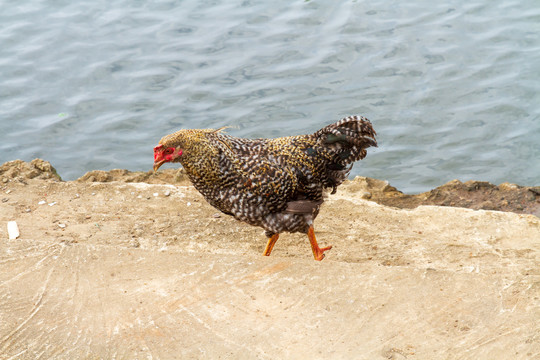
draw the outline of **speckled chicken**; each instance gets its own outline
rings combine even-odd
[[[154,172],[165,162],[180,162],[194,186],[212,206],[241,221],[264,228],[269,239],[263,254],[269,256],[281,232],[300,232],[308,234],[315,260],[323,260],[325,251],[331,249],[331,245],[320,249],[314,236],[313,224],[323,200],[323,190],[330,187],[335,194],[336,189],[346,178],[352,167],[352,163],[366,157],[366,148],[377,145],[375,138],[376,134],[369,120],[360,116],[349,116],[312,134],[269,139],[245,139],[227,135],[220,129],[181,130],[164,137],[154,149]]]

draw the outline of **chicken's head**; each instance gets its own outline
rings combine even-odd
[[[153,169],[155,173],[164,163],[169,162],[176,162],[180,161],[180,157],[182,154],[182,149],[173,147],[167,147],[161,144],[154,148],[154,160]]]

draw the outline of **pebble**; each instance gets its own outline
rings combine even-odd
[[[218,213],[216,213],[212,215],[214,216],[212,217],[216,218],[220,218],[222,216]]]
[[[191,202],[187,202],[187,205],[188,207],[191,206]]]
[[[66,228],[66,224],[60,223],[59,222],[58,226],[63,229]]]
[[[364,199],[369,199],[373,196],[372,195],[369,191],[364,191],[366,192],[363,192],[361,197]]]
[[[53,206],[57,204],[57,202],[52,202],[48,204],[49,206]]]
[[[27,213],[31,212],[31,210],[32,209],[28,208],[25,210]]]
[[[46,201],[42,200],[43,201],[39,201],[38,204],[39,205],[47,204],[46,203]]]
[[[497,187],[501,190],[509,191],[513,190],[517,190],[519,187],[515,184],[510,183],[506,182],[501,184]]]
[[[25,179],[21,177],[17,177],[16,179],[18,182],[23,184],[24,185],[28,185],[28,184],[25,180]]]
[[[164,196],[168,197],[169,195],[170,197],[171,192],[168,190],[167,189],[164,193]]]
[[[2,198],[2,202],[4,203],[8,201],[10,199],[6,198]]]
[[[15,222],[17,221],[8,221],[7,227],[9,239],[12,240],[16,239],[20,235],[17,223]]]
[[[154,198],[155,197],[158,197],[159,195],[159,193],[155,192],[157,193],[153,193]]]
[[[9,189],[4,192],[7,194],[11,193],[11,189]]]
[[[485,201],[480,204],[479,205],[480,209],[487,210],[496,210],[497,208],[493,203],[492,201],[488,200],[486,201]]]

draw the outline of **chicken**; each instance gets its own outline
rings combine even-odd
[[[313,223],[323,202],[323,190],[330,187],[335,194],[337,188],[347,177],[354,162],[367,156],[366,148],[377,145],[375,138],[376,133],[368,119],[360,116],[349,116],[312,134],[268,139],[247,139],[230,136],[224,133],[222,129],[204,129],[182,130],[163,137],[154,149],[154,172],[166,162],[180,162],[195,187],[211,205],[223,212],[251,225],[263,227],[269,240],[262,255],[269,256],[281,232],[299,232],[307,234],[315,260],[322,260],[331,246],[320,248],[315,237]]]

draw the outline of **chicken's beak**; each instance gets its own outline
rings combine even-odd
[[[154,157],[153,170],[155,174],[159,168],[166,162],[163,155],[163,145],[160,144],[155,147],[154,148]]]
[[[156,173],[159,168],[167,161],[165,160],[159,160],[161,161],[154,162],[153,169],[154,173]]]

